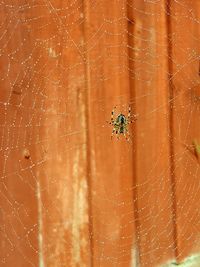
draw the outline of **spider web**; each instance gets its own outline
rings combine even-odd
[[[70,0],[66,1],[52,0],[0,0],[0,110],[1,137],[0,154],[1,177],[0,190],[0,266],[68,267],[73,266],[90,267],[187,266],[200,266],[200,225],[199,200],[200,186],[199,159],[200,149],[199,102],[200,98],[199,79],[199,31],[200,5],[198,1],[154,0],[109,0]],[[116,106],[114,119],[121,113],[127,116],[130,105],[132,116],[137,115],[137,121],[127,126],[132,139],[128,143],[122,134],[119,141],[115,135],[111,141],[112,127],[105,121],[110,121],[112,109]]]

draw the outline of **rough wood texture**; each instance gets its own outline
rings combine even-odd
[[[85,5],[85,12],[86,18],[85,22],[87,65],[88,97],[88,122],[89,126],[88,130],[89,146],[90,170],[89,175],[91,195],[90,201],[91,205],[92,243],[92,251],[93,253],[92,266],[124,266],[129,265],[131,261],[134,261],[135,247],[135,241],[133,199],[132,191],[133,183],[133,163],[132,150],[129,144],[124,140],[119,141],[115,136],[111,139],[112,128],[104,122],[110,121],[112,109],[117,106],[116,111],[117,115],[122,110],[127,113],[129,107],[123,104],[129,102],[130,93],[128,72],[127,67],[128,63],[127,52],[127,22],[125,18],[126,12],[126,7],[123,2],[114,2],[109,3],[109,9],[107,0],[93,7],[89,0]],[[94,48],[94,42],[97,38],[92,37],[98,34],[102,34]]]
[[[131,56],[134,60],[134,64],[133,68],[135,73],[132,77],[132,82],[135,92],[135,111],[138,115],[138,120],[136,126],[136,141],[135,166],[136,171],[135,182],[138,202],[136,203],[138,248],[140,252],[140,262],[141,266],[154,266],[174,257],[173,206],[170,171],[171,171],[170,164],[170,144],[169,140],[170,128],[170,119],[168,79],[168,59],[166,55],[168,54],[167,37],[167,16],[163,11],[165,8],[165,1],[160,1],[158,5],[153,5],[139,1],[129,1],[129,6],[130,20],[134,25],[129,38],[134,38],[133,43],[134,51]],[[144,18],[144,13],[148,13],[145,17]],[[151,253],[146,252],[151,251]]]
[[[199,209],[200,205],[199,192],[199,180],[200,174],[199,165],[193,146],[194,141],[200,144],[200,133],[199,118],[200,114],[199,107],[199,55],[199,40],[192,36],[199,36],[200,31],[199,24],[195,24],[188,13],[188,9],[191,7],[189,1],[185,1],[180,5],[173,1],[169,10],[171,14],[171,20],[170,24],[171,30],[171,56],[173,60],[171,64],[171,69],[172,81],[171,85],[173,90],[173,120],[174,174],[173,172],[174,179],[176,203],[176,211],[177,255],[179,263],[190,254],[199,252],[199,246],[200,216]],[[194,1],[192,8],[192,16],[199,20],[200,16],[200,2]],[[178,13],[183,15],[179,17],[174,15]],[[187,27],[182,26],[187,24]]]
[[[46,0],[42,1],[9,0],[0,2],[0,134],[1,138],[0,155],[0,266],[11,267],[145,267],[172,266],[190,260],[190,266],[198,266],[200,237],[199,188],[199,154],[192,143],[200,144],[199,107],[200,92],[199,81],[199,37],[200,5],[198,1],[152,0],[147,1],[135,0],[118,1],[96,0]],[[137,120],[128,128],[132,137],[128,143],[123,136],[118,140],[116,135],[111,139],[112,127],[109,123],[112,109],[116,106],[114,116],[122,112],[127,116],[130,105],[132,114],[137,114]]]

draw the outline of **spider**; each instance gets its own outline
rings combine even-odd
[[[129,105],[128,115],[126,119],[126,117],[123,113],[119,114],[114,120],[114,115],[116,107],[117,106],[115,106],[111,113],[111,121],[109,122],[107,122],[113,126],[112,136],[111,134],[111,140],[115,132],[116,136],[117,135],[118,140],[119,139],[119,135],[122,134],[125,136],[126,140],[129,140],[130,136],[128,129],[128,125],[133,122],[131,119],[131,109]],[[134,120],[136,120],[136,115],[134,115]],[[127,138],[126,134],[127,134],[129,138]]]

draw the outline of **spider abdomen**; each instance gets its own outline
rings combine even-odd
[[[120,133],[122,133],[123,134],[125,130],[126,129],[122,126],[121,128],[120,126]]]

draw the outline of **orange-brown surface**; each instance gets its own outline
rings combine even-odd
[[[200,92],[199,61],[200,1],[156,0],[31,0],[7,0],[0,2],[0,183],[0,266],[5,267],[166,267],[178,265],[196,267],[200,266],[200,131]],[[128,141],[122,134],[118,140],[116,133],[111,137],[113,126],[109,124],[112,110],[116,106],[114,120],[121,112],[127,116],[130,105],[132,117],[135,113],[138,119],[127,126],[131,136]]]

